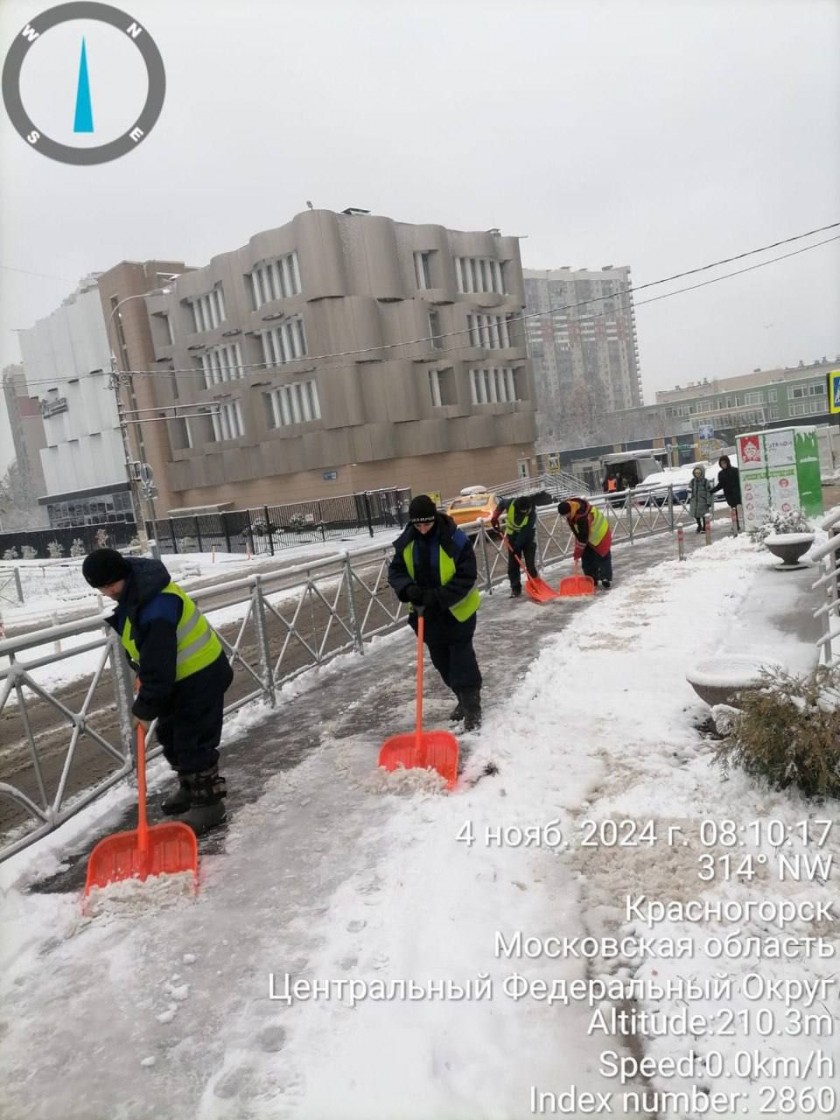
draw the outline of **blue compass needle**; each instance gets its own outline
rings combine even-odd
[[[78,76],[75,110],[74,133],[93,133],[94,129],[85,40],[83,37],[82,42]]]

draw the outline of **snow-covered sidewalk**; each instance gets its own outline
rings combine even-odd
[[[741,537],[623,578],[607,596],[557,607],[558,630],[544,639],[524,677],[511,674],[505,646],[535,641],[528,625],[554,608],[496,598],[482,608],[480,653],[486,681],[484,729],[461,740],[469,750],[464,781],[448,796],[379,775],[374,760],[383,737],[411,726],[412,641],[405,632],[378,643],[364,659],[343,659],[318,675],[319,696],[344,679],[344,707],[322,711],[317,744],[297,767],[267,779],[263,794],[232,817],[223,854],[206,857],[198,900],[158,888],[120,892],[93,918],[80,918],[78,896],[34,893],[24,889],[51,845],[23,853],[3,869],[1,1114],[9,1120],[188,1118],[199,1120],[509,1120],[538,1114],[659,1118],[840,1116],[836,925],[817,917],[838,896],[832,862],[781,879],[780,855],[838,858],[837,809],[760,787],[739,773],[723,777],[697,727],[708,712],[684,680],[688,666],[720,651],[762,653],[799,671],[812,667],[817,653],[788,624],[806,608],[811,572],[776,573],[767,554]],[[298,696],[292,689],[249,734],[281,749]],[[811,954],[769,955],[782,938],[813,942]],[[429,718],[442,724],[449,702],[431,700]],[[798,912],[781,930],[772,918],[790,910]],[[698,921],[695,907],[707,904],[714,916]],[[499,774],[481,776],[488,761]]]

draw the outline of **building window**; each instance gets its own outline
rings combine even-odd
[[[276,428],[319,420],[321,416],[317,385],[315,379],[286,385],[264,394],[267,421],[269,428]]]
[[[760,405],[762,402],[762,392],[748,392],[744,394],[744,405]]]
[[[489,349],[510,348],[508,316],[501,315],[467,314],[467,323],[471,346]]]
[[[428,314],[428,322],[431,347],[434,349],[440,350],[445,348],[445,341],[442,335],[442,329],[439,311],[430,311]]]
[[[430,394],[433,407],[440,407],[457,403],[455,393],[453,369],[449,368],[440,370],[430,370],[428,374]]]
[[[204,389],[223,382],[241,379],[244,375],[244,370],[239,342],[233,344],[213,347],[200,356],[200,362],[204,377]]]
[[[491,403],[513,403],[519,399],[516,382],[516,373],[512,367],[493,367],[492,368],[470,369],[469,374],[470,379],[471,401],[472,405],[479,405]]]
[[[187,300],[192,312],[195,333],[216,329],[225,320],[226,316],[223,292],[219,284],[209,292],[201,296]]]
[[[420,251],[414,253],[414,258],[415,276],[417,288],[421,290],[428,290],[432,288],[431,269],[431,251]]]
[[[769,416],[770,420],[779,420],[779,408],[776,406],[774,406],[769,409]]]
[[[272,301],[287,298],[301,292],[301,283],[296,251],[256,265],[246,277],[250,286],[252,306],[255,310]]]
[[[161,328],[162,345],[173,345],[173,337],[170,318],[168,314],[164,312],[155,312],[152,317],[153,320],[161,324]]]
[[[493,292],[504,294],[505,290],[502,263],[494,258],[481,258],[455,257],[455,266],[458,291],[462,293],[486,293]]]
[[[240,438],[245,433],[239,400],[219,405],[218,410],[214,410],[211,416],[214,441],[222,441]]]
[[[767,391],[766,398],[768,402],[777,402],[777,389],[772,389]]]
[[[265,366],[281,365],[305,356],[307,352],[306,340],[302,318],[296,317],[285,322],[280,325],[261,333]]]

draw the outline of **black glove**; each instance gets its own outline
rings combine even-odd
[[[437,605],[439,601],[438,593],[438,589],[434,588],[422,590],[420,603],[426,608]]]
[[[406,600],[416,605],[423,602],[424,591],[420,586],[415,583],[410,583],[405,590]]]

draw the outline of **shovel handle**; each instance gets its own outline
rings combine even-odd
[[[423,691],[424,653],[423,645],[424,641],[424,614],[422,608],[418,610],[417,631],[417,663],[416,686],[416,747],[419,752],[422,742]]]
[[[136,757],[138,793],[138,846],[141,862],[145,859],[148,849],[148,835],[145,756],[145,729],[142,724],[138,724],[136,731],[137,752]]]

